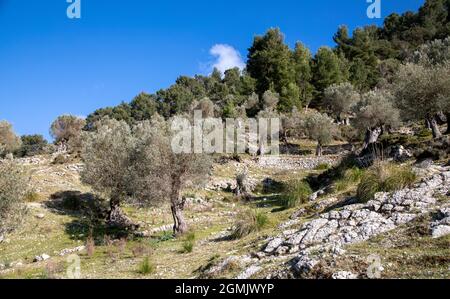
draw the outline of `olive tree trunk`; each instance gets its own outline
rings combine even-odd
[[[187,232],[188,228],[187,224],[183,215],[184,205],[185,207],[185,202],[181,195],[181,184],[179,180],[175,180],[172,184],[172,190],[170,198],[171,202],[171,208],[174,224],[173,229],[174,235],[181,235]]]
[[[382,135],[383,131],[382,127],[377,127],[373,128],[369,128],[367,129],[365,137],[363,146],[361,150],[361,152],[365,151],[370,145],[376,143],[381,135]]]
[[[450,112],[448,112],[447,114],[446,112],[447,127],[447,129],[446,134],[450,134]]]
[[[319,142],[316,149],[316,155],[317,157],[321,157],[323,154],[323,147]]]
[[[440,131],[437,120],[435,116],[432,116],[428,118],[428,121],[431,127],[432,132],[434,140],[442,137],[442,133]]]
[[[110,209],[107,221],[109,226],[116,227],[124,229],[132,229],[132,230],[136,229],[140,226],[136,224],[129,218],[124,214],[120,206],[121,199],[120,201],[121,196],[119,195],[114,195],[110,200]]]

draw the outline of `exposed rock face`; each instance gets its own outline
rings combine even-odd
[[[317,253],[325,253],[340,254],[341,246],[352,243],[365,241],[376,235],[389,231],[400,225],[411,221],[420,215],[436,209],[439,205],[439,201],[434,195],[439,194],[446,195],[450,186],[450,169],[442,168],[439,172],[428,177],[411,189],[405,189],[391,193],[377,193],[375,199],[363,204],[353,204],[323,214],[318,218],[305,223],[299,229],[287,231],[270,241],[264,249],[264,254],[282,254],[288,252],[298,252],[298,256],[292,260],[291,269],[301,276],[309,273],[318,262]],[[440,209],[440,218],[432,224],[433,236],[440,237],[450,232],[450,207]],[[348,277],[341,272],[337,277]]]
[[[447,235],[450,234],[450,207],[446,207],[448,208],[444,208],[440,209],[439,213],[438,218],[437,220],[431,223],[431,229],[433,238],[439,238]]]

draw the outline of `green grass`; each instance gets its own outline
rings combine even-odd
[[[266,213],[252,210],[247,210],[249,211],[241,212],[237,217],[238,220],[235,226],[235,229],[232,235],[232,239],[240,239],[246,236],[251,234],[251,233],[259,231],[266,227],[269,223],[269,219]]]
[[[307,202],[309,197],[313,192],[310,186],[306,181],[302,180],[298,180],[290,183],[287,189],[289,189],[285,195],[282,200],[282,206],[287,209],[293,208],[299,205]]]
[[[148,275],[154,273],[154,272],[156,268],[154,264],[150,262],[150,258],[146,256],[139,266],[138,272],[143,275]]]
[[[357,196],[360,202],[366,202],[373,199],[375,194],[379,192],[391,192],[403,189],[409,187],[417,181],[417,177],[410,167],[406,166],[400,166],[383,162],[380,162],[373,166],[362,176],[360,184],[358,185]]]
[[[346,191],[359,183],[364,174],[364,170],[357,167],[352,167],[352,168],[345,170],[342,175],[338,180],[336,180],[334,185],[335,191],[340,192]]]
[[[317,171],[326,170],[330,169],[332,167],[327,163],[322,163],[318,165],[313,169]]]
[[[189,232],[184,239],[182,246],[182,253],[192,253],[194,248],[196,239],[196,235],[195,232]]]

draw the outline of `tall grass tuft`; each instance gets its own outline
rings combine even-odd
[[[417,175],[412,171],[411,167],[405,166],[400,166],[383,162],[378,162],[367,171],[363,176],[357,190],[357,196],[360,202],[366,202],[373,199],[376,193],[381,192],[388,192],[397,191],[409,187],[415,183],[417,179]]]
[[[183,246],[182,253],[190,253],[193,251],[195,244],[196,236],[195,232],[189,232],[186,236],[183,242]]]
[[[243,212],[238,215],[238,220],[235,226],[235,229],[231,236],[232,239],[240,239],[254,232],[260,231],[268,225],[269,221],[267,214],[251,210]]]
[[[146,256],[139,266],[138,272],[143,275],[147,275],[152,274],[155,270],[156,268],[154,264],[150,262],[150,260],[148,256],[147,258]]]
[[[288,209],[293,208],[299,205],[307,202],[309,197],[313,192],[309,184],[303,180],[299,180],[289,184],[287,191],[281,203],[283,207]]]

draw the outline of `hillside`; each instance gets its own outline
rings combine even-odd
[[[138,232],[119,235],[103,226],[96,227],[90,231],[89,215],[85,209],[94,198],[87,187],[80,183],[79,178],[82,162],[54,165],[52,156],[40,156],[19,162],[31,171],[35,195],[27,205],[28,211],[19,229],[5,237],[0,244],[0,275],[4,278],[64,278],[69,264],[68,257],[74,253],[81,257],[81,278],[158,278],[233,277],[248,278],[286,277],[367,277],[367,269],[373,262],[368,257],[378,254],[383,269],[381,278],[449,278],[450,235],[444,219],[445,237],[432,238],[431,225],[441,210],[441,219],[448,217],[448,192],[450,181],[450,167],[433,166],[421,172],[422,183],[408,191],[399,191],[393,195],[376,195],[380,203],[353,204],[348,191],[324,195],[299,207],[286,209],[281,206],[280,197],[270,186],[276,183],[321,174],[325,170],[315,170],[325,163],[338,163],[340,156],[325,156],[321,158],[302,156],[262,157],[259,161],[247,156],[242,162],[227,160],[214,164],[214,174],[205,188],[184,192],[189,201],[185,211],[187,220],[196,236],[192,252],[183,253],[185,238],[175,238],[171,235],[172,221],[169,207],[165,205],[147,209],[128,203],[124,209],[126,214],[141,225]],[[268,223],[259,231],[237,240],[229,239],[241,211],[250,209],[268,215]],[[228,188],[234,188],[236,172],[247,169],[255,190],[251,202],[236,199]],[[362,219],[367,225],[354,232],[348,231],[355,239],[334,243],[343,233],[346,227],[334,225],[347,211],[352,211],[356,228]],[[408,200],[406,196],[417,198],[413,207],[402,204],[387,209],[388,203],[397,198],[404,202]],[[145,274],[140,273],[143,261],[148,257],[152,270]],[[382,206],[378,212],[367,212],[375,205]],[[396,214],[391,211],[402,211]]]

